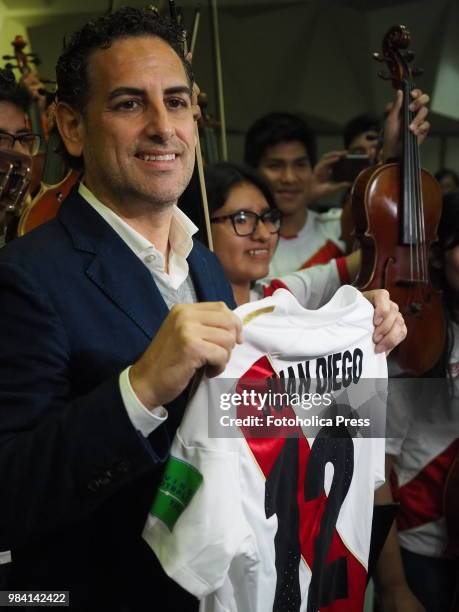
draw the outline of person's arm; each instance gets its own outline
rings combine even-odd
[[[425,612],[424,608],[415,597],[409,588],[405,578],[395,522],[391,528],[381,553],[376,570],[376,579],[382,612]],[[386,455],[386,481],[375,493],[375,501],[376,505],[392,503],[393,499],[389,482],[392,469],[393,460],[390,455]]]
[[[121,398],[117,374],[108,378],[80,397],[72,397],[71,377],[79,374],[72,369],[72,357],[66,330],[58,314],[35,278],[15,264],[3,262],[0,266],[0,404],[0,465],[2,488],[0,507],[0,550],[17,548],[51,531],[56,531],[75,521],[82,520],[107,497],[165,459],[169,443],[156,437],[156,449],[134,429],[129,419]]]
[[[65,324],[51,299],[33,274],[14,262],[0,263],[0,400],[0,469],[2,476],[2,498],[0,504],[0,551],[18,548],[33,540],[82,520],[110,496],[160,464],[167,458],[170,441],[162,426],[146,439],[132,425],[121,396],[118,371],[76,398],[73,389],[78,375],[73,362],[79,359],[69,341]],[[236,340],[237,326],[228,330],[236,318],[227,307],[217,303],[214,315],[197,303],[181,307],[167,317],[156,338],[139,361],[140,379],[147,390],[147,398],[138,392],[144,404],[151,409],[178,396],[198,367],[205,364],[215,371],[220,371],[228,359],[231,347]],[[95,368],[105,367],[103,356],[105,351],[109,360],[113,357],[105,348],[101,337],[100,353],[93,364]],[[216,327],[209,323],[211,317],[219,319]],[[193,317],[186,317],[184,309],[193,311]],[[171,348],[177,336],[180,348]]]
[[[334,164],[347,154],[346,150],[340,151],[331,151],[324,154],[319,160],[314,167],[311,188],[308,203],[309,206],[321,198],[343,190],[351,186],[351,182],[335,182],[332,178],[332,168]]]
[[[360,269],[361,261],[361,250],[357,249],[344,257],[346,268],[350,283],[353,283],[357,277],[358,273]]]

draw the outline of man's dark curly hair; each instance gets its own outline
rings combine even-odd
[[[316,143],[315,134],[302,118],[292,114],[283,112],[274,112],[260,118],[252,124],[247,133],[245,139],[244,162],[249,166],[257,168],[267,148],[285,142],[291,142],[298,141],[302,143],[306,150],[311,166],[315,165],[317,157],[316,152]]]
[[[99,49],[108,49],[117,39],[149,35],[160,38],[170,45],[182,61],[183,65],[191,86],[193,82],[193,75],[190,63],[184,58],[183,33],[179,26],[158,16],[156,12],[150,9],[142,9],[127,7],[123,7],[115,12],[90,21],[79,30],[73,33],[68,41],[64,41],[64,49],[58,60],[56,68],[57,84],[57,98],[83,113],[90,97],[90,85],[88,75],[88,60],[91,53]]]
[[[26,113],[28,112],[32,99],[26,87],[16,82],[13,72],[7,69],[0,69],[0,102],[8,102],[14,105]]]

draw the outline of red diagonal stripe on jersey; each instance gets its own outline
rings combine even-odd
[[[323,264],[327,263],[331,260],[343,255],[343,251],[331,240],[327,240],[323,246],[313,255],[302,264],[298,269],[303,269],[311,267],[319,264]]]
[[[310,452],[309,444],[301,429],[288,427],[288,435],[298,430],[299,436],[299,478],[297,494],[300,522],[300,542],[302,555],[311,569],[314,558],[314,543],[319,533],[321,520],[327,500],[325,492],[318,498],[308,502],[304,501],[304,479]],[[348,597],[344,599],[337,599],[329,606],[321,608],[321,612],[362,612],[366,583],[366,570],[348,549],[335,528],[327,559],[327,563],[344,556],[347,560],[348,580]],[[275,462],[285,443],[285,438],[280,437],[264,438],[251,437],[253,430],[249,427],[241,429],[256,460],[265,477],[268,476]],[[249,368],[239,379],[239,390],[244,387],[244,379],[248,383],[247,387],[252,387],[257,379],[266,379],[276,374],[267,357],[262,357]],[[260,415],[256,405],[251,410],[239,411],[237,416]],[[295,413],[291,407],[284,407],[279,414],[294,418]],[[267,390],[266,384],[258,385],[258,391]]]
[[[277,279],[273,279],[270,283],[269,285],[263,287],[263,296],[265,297],[269,297],[273,295],[273,294],[276,290],[281,288],[290,291],[290,290],[281,280]]]
[[[396,473],[392,473],[391,483],[393,491],[394,499],[400,503],[400,507],[397,519],[398,528],[402,530],[416,527],[440,519],[443,515],[443,498],[446,479],[450,468],[459,451],[459,439],[457,439],[438,455],[417,474],[414,478],[399,488]]]

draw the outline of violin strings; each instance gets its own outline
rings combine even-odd
[[[413,242],[413,190],[412,179],[413,175],[412,168],[412,151],[409,127],[409,88],[406,79],[403,83],[403,118],[404,146],[403,191],[402,212],[404,221],[403,226],[403,233],[404,241],[408,240],[410,252],[410,280],[414,281],[414,262],[415,260]]]
[[[420,280],[426,283],[428,279],[427,260],[427,249],[425,237],[425,231],[424,208],[422,193],[421,182],[422,178],[421,173],[420,152],[417,140],[417,136],[411,133],[411,138],[413,145],[415,177],[416,201],[418,224],[418,236],[419,240],[418,257],[418,261],[421,269],[420,274]],[[412,113],[412,118],[414,117],[414,113]],[[414,85],[410,88],[413,89]]]
[[[413,238],[414,242],[415,258],[414,256],[415,272],[414,280],[418,281],[420,278],[420,247],[419,224],[419,202],[418,179],[416,160],[415,142],[413,133],[409,130],[409,143],[411,162],[411,169],[410,178],[412,182],[412,195],[413,197],[411,209],[414,217],[414,234]],[[411,82],[408,89],[409,93],[407,97],[407,105],[409,106],[411,99],[411,92],[412,88]],[[409,125],[413,117],[412,112],[408,109],[408,113]]]

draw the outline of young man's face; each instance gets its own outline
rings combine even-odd
[[[454,191],[457,189],[457,185],[455,180],[453,176],[446,174],[443,178],[439,180],[440,186],[442,190],[443,195]]]
[[[18,136],[22,134],[27,134],[31,131],[27,128],[26,119],[24,111],[17,106],[7,101],[0,101],[0,147],[2,147],[2,143],[1,134],[11,134],[15,136]],[[16,140],[14,144],[13,150],[20,153],[29,154],[28,148]]]
[[[90,189],[106,204],[117,209],[133,204],[159,209],[176,202],[190,180],[194,165],[195,127],[190,86],[181,60],[169,45],[158,37],[140,36],[116,40],[109,48],[95,51],[89,58],[89,99],[86,109],[73,128],[71,143],[67,138],[66,145],[70,153],[77,156],[84,154],[85,181]]]
[[[306,207],[309,199],[313,177],[311,165],[305,146],[298,141],[284,142],[268,147],[261,158],[258,169],[268,182],[274,194],[277,206],[285,216],[293,215]]]
[[[378,148],[379,136],[377,132],[373,130],[369,130],[358,135],[352,140],[348,148],[349,153],[354,154],[359,154],[368,155],[371,163],[375,163],[378,152]]]

